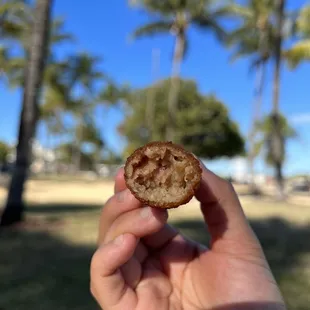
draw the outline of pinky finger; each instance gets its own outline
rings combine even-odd
[[[128,287],[119,269],[123,265],[131,258],[134,253],[138,240],[133,234],[125,234],[118,237],[113,241],[100,247],[95,253],[92,258],[90,271],[91,283],[91,292],[102,308],[106,308],[108,309],[114,307],[121,309],[121,304],[133,305],[136,304],[136,293],[129,287]]]

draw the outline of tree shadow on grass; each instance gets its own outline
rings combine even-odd
[[[310,267],[309,259],[310,257],[310,225],[306,226],[298,226],[279,218],[272,218],[265,220],[251,220],[250,223],[261,243],[270,266],[279,284],[289,309],[297,310],[304,310],[309,309],[310,273],[306,272]],[[175,227],[179,229],[182,233],[198,242],[209,245],[210,237],[206,230],[204,222],[197,220],[184,220],[173,223]],[[304,264],[308,257],[308,263]]]
[[[45,215],[49,214],[70,213],[78,213],[96,211],[100,210],[103,206],[100,204],[70,204],[64,203],[60,204],[54,203],[50,203],[46,204],[33,204],[29,205],[26,209],[28,214],[41,214]]]
[[[89,292],[89,266],[91,258],[95,250],[95,244],[87,245],[77,245],[70,243],[53,233],[53,229],[58,230],[60,228],[51,226],[43,229],[6,230],[0,231],[0,310],[24,310],[28,309],[61,310],[73,309],[78,310],[99,309]],[[310,227],[299,227],[277,218],[268,220],[250,221],[263,246],[268,260],[279,283],[288,304],[288,308],[294,310],[304,310],[309,309],[309,298],[310,282],[305,272],[294,271],[301,265],[300,258],[305,254],[310,254]],[[204,223],[198,220],[173,222],[177,228],[186,235],[201,243],[207,244],[209,239]],[[240,310],[257,309],[264,309],[264,306],[254,305],[247,307],[243,305],[236,305],[234,309]],[[229,306],[215,310],[231,310]]]
[[[95,247],[79,246],[75,246],[55,237],[47,231],[7,230],[2,230],[0,236],[0,289],[1,293],[0,304],[0,310],[23,309],[39,309],[50,310],[55,309],[59,310],[76,309],[99,309],[89,292],[89,266]]]
[[[2,173],[0,173],[0,188],[2,188],[6,189],[8,186],[10,179],[11,178],[7,175]]]

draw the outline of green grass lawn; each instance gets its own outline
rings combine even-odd
[[[27,211],[27,219],[34,221],[31,225],[18,229],[4,230],[0,232],[0,310],[12,310],[41,309],[46,310],[79,309],[98,309],[89,292],[89,264],[96,245],[98,219],[101,208],[100,204],[56,203],[46,203],[36,204],[32,202]],[[261,202],[256,205],[252,203],[245,207],[251,215],[252,210],[267,210],[268,216],[262,218],[249,216],[251,224],[258,236],[264,248],[267,258],[278,281],[289,308],[295,310],[305,310],[310,308],[310,225],[304,222],[291,221],[289,215],[290,209],[292,214],[299,211],[292,206],[274,206]],[[177,210],[172,212],[170,221],[186,235],[205,244],[209,241],[203,223],[198,216],[176,216]],[[303,219],[307,214],[310,219],[310,208],[303,207]],[[274,214],[285,214],[285,217],[272,215],[274,207],[278,211]]]

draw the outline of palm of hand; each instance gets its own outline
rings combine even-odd
[[[238,244],[232,251],[209,250],[195,243],[178,235],[165,246],[155,251],[148,251],[147,257],[140,263],[137,258],[132,258],[128,263],[131,269],[123,273],[125,281],[130,288],[136,292],[138,301],[136,308],[132,308],[128,305],[130,309],[147,309],[151,308],[158,309],[214,309],[220,305],[234,305],[241,301],[246,302],[265,300],[270,291],[277,293],[277,287],[267,266],[260,248],[254,245],[249,253],[242,253],[242,245]],[[260,283],[269,283],[262,290]],[[140,247],[145,245],[140,241]]]

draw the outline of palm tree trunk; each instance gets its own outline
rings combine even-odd
[[[284,142],[281,136],[281,130],[279,122],[280,121],[279,108],[280,81],[281,68],[282,60],[282,42],[283,37],[282,33],[284,20],[284,16],[285,0],[278,0],[277,15],[277,30],[275,46],[275,69],[274,73],[273,96],[273,108],[272,115],[273,125],[272,144],[271,142],[272,148],[271,152],[273,159],[275,165],[276,175],[275,174],[277,184],[278,198],[283,201],[284,198],[284,191],[282,169],[282,162],[284,147]]]
[[[38,104],[47,54],[49,37],[50,21],[50,16],[52,0],[37,0],[34,21],[30,54],[25,73],[25,84],[23,100],[23,104],[20,121],[18,143],[17,147],[15,167],[9,189],[8,197],[5,209],[1,219],[1,226],[7,226],[22,221],[24,209],[23,197],[24,185],[28,175],[31,159],[32,143],[35,133],[39,111]]]
[[[45,124],[46,134],[46,140],[47,144],[46,142],[47,148],[46,146],[47,151],[51,150],[52,149],[51,146],[52,145],[51,140],[51,131],[48,124],[48,122],[47,120]],[[48,172],[49,161],[48,160],[45,155],[44,160],[44,171],[46,175]]]
[[[82,127],[83,120],[81,116],[78,116],[77,119],[77,129],[75,133],[75,142],[72,144],[74,145],[72,155],[73,171],[76,175],[81,169],[81,146],[83,138],[83,125]]]
[[[77,174],[80,172],[81,168],[81,155],[80,144],[77,140],[76,145],[76,146],[73,151],[73,157],[74,169],[74,173]]]
[[[282,170],[282,163],[280,162],[275,165],[276,177],[277,182],[278,198],[279,200],[283,200],[285,198],[284,191],[284,180]]]
[[[152,85],[151,85],[147,98],[147,102],[145,118],[146,125],[148,128],[149,136],[148,134],[149,140],[151,142],[154,138],[154,126],[155,110],[156,102],[154,101],[156,92],[156,85]],[[155,72],[157,72],[159,66],[160,56],[160,50],[157,50],[153,49],[152,54],[152,73],[153,79],[155,76]],[[154,83],[155,84],[155,81],[153,81]]]
[[[254,105],[254,109],[251,127],[249,137],[249,146],[248,161],[250,173],[250,177],[251,191],[256,192],[257,188],[255,183],[254,162],[255,157],[254,150],[256,130],[256,123],[260,118],[262,102],[263,93],[265,82],[266,64],[262,63],[257,69],[256,75],[255,98]]]
[[[174,141],[175,139],[176,118],[177,108],[178,97],[180,88],[180,74],[181,64],[183,57],[185,45],[185,38],[183,33],[179,33],[176,38],[175,50],[174,53],[172,69],[171,86],[169,94],[168,105],[168,120],[166,132],[166,141]]]

